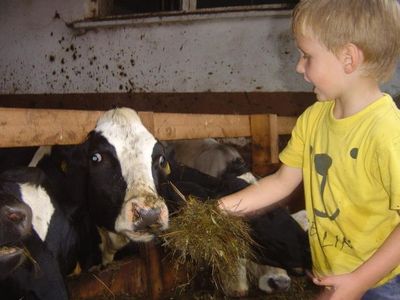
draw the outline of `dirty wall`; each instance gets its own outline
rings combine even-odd
[[[172,22],[162,18],[155,21],[139,24],[96,28],[88,30],[71,28],[71,22],[90,16],[91,10],[90,1],[38,0],[34,1],[24,0],[19,1],[1,0],[0,5],[0,94],[122,93],[151,92],[239,92],[310,91],[311,89],[294,70],[298,54],[290,35],[290,12],[248,12],[240,14],[223,13],[205,18],[177,18]],[[384,90],[395,94],[400,93],[400,66],[395,78],[384,86]]]

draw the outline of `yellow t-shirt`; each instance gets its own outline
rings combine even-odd
[[[353,116],[342,119],[335,119],[333,115],[334,101],[317,102],[308,108],[298,119],[290,141],[280,155],[280,160],[288,166],[302,168],[305,193],[307,216],[310,224],[309,235],[314,272],[320,276],[349,273],[355,269],[371,256],[400,222],[400,112],[390,96],[386,94],[384,96]],[[383,284],[400,272],[400,265],[378,284]]]

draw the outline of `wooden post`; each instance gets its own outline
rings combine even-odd
[[[140,246],[140,251],[142,259],[145,261],[147,276],[146,274],[147,282],[147,291],[148,295],[151,300],[156,300],[160,299],[163,292],[163,282],[162,273],[163,275],[161,264],[161,257],[159,249],[153,240],[149,242],[143,243]]]
[[[268,164],[274,163],[278,163],[278,136],[277,119],[277,115],[273,114],[262,114],[258,115],[250,115],[250,121],[252,144],[252,154],[253,164],[252,169],[254,173],[260,176],[265,176],[268,172]]]

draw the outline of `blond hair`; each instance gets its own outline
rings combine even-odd
[[[327,47],[327,49],[336,54],[344,46],[349,43],[353,43],[363,52],[364,58],[364,63],[363,67],[366,75],[375,77],[378,82],[384,82],[389,80],[396,68],[397,63],[400,56],[400,5],[397,0],[301,0],[294,10],[293,15],[292,29],[295,36],[311,34]]]

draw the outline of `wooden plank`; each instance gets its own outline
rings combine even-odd
[[[154,113],[152,112],[138,112],[138,114],[143,124],[150,132],[154,134],[155,130],[154,117]]]
[[[237,137],[250,136],[250,129],[249,116],[245,115],[226,115],[196,114],[185,114],[163,113],[154,114],[154,119],[155,135],[158,139],[163,140],[189,139],[215,137]]]
[[[31,146],[61,144],[70,144],[79,143],[83,141],[90,130],[93,129],[98,118],[103,113],[98,111],[85,111],[65,110],[43,109],[0,108],[0,147],[8,147]]]
[[[97,120],[103,112],[98,111],[42,109],[0,108],[0,147],[14,147],[81,143],[85,138],[88,132],[94,128]],[[237,137],[250,135],[249,116],[243,115],[176,114],[164,113],[138,112],[139,115],[143,121],[144,125],[160,140],[187,139],[213,137]]]

